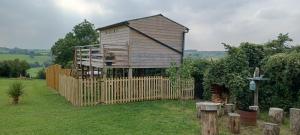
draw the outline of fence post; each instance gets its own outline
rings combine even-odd
[[[160,76],[160,85],[161,83],[160,88],[161,99],[164,99],[163,92],[163,78],[164,77]]]

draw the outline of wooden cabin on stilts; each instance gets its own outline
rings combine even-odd
[[[47,68],[46,72],[47,80],[47,85],[57,89],[57,91],[75,106],[86,106],[100,104],[111,104],[150,100],[171,99],[194,99],[194,79],[176,80],[182,82],[179,87],[172,87],[172,83],[170,79],[164,76],[164,71],[174,63],[177,67],[182,63],[183,59],[184,43],[185,35],[188,31],[188,28],[171,20],[161,14],[152,16],[130,20],[103,27],[97,29],[99,33],[99,44],[80,46],[75,46],[74,63],[71,74],[64,73],[65,69],[58,68],[54,65]]]
[[[80,46],[75,47],[74,67],[73,72],[78,78],[95,77],[124,77],[156,75],[163,75],[166,68],[170,67],[172,62],[179,66],[183,60],[183,56],[185,36],[189,29],[186,27],[160,14],[157,15],[141,18],[125,21],[99,28],[98,27],[100,44]]]

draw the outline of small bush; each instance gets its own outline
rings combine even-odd
[[[46,77],[45,69],[44,68],[40,70],[37,72],[37,74],[36,78],[41,79],[45,79]]]
[[[24,90],[24,85],[20,82],[16,82],[12,83],[9,87],[8,91],[8,95],[13,99],[13,103],[16,104],[18,104],[19,100],[19,97],[23,95],[24,93],[23,88]]]

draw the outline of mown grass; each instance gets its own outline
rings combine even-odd
[[[50,59],[49,56],[34,56],[32,59],[29,55],[21,54],[0,54],[0,61],[7,60],[12,60],[16,59],[25,60],[29,63],[39,62],[37,63],[42,64]]]
[[[6,93],[9,84],[17,79],[0,79],[0,135],[53,135],[57,134],[62,135],[78,135],[82,134],[89,135],[112,135],[116,134],[129,135],[196,135],[200,133],[200,127],[199,120],[196,118],[195,101],[179,101],[173,100],[151,101],[140,102],[124,104],[108,105],[99,105],[92,107],[74,107],[54,91],[47,88],[44,80],[21,80],[25,85],[25,94],[21,99],[21,103],[18,105],[12,105],[9,98]],[[242,126],[241,133],[243,135],[262,134],[261,122],[260,120],[258,126],[254,127],[246,127]],[[227,128],[227,117],[223,117],[219,119],[219,127],[221,135],[230,135],[230,134]],[[287,120],[281,128],[281,135],[290,134],[288,131],[288,124]]]
[[[45,82],[41,80],[26,80],[22,81],[25,85],[25,94],[19,105],[12,105],[5,91],[14,80],[0,79],[0,134],[11,135],[28,135],[34,134],[53,135],[57,134],[61,135],[98,134],[110,135],[117,134],[123,134],[127,135],[138,134],[152,135],[167,134],[173,135],[174,134],[195,134],[199,133],[199,126],[197,121],[194,117],[194,105],[193,101],[188,101],[182,106],[180,101],[153,101],[115,105],[100,105],[93,107],[74,107],[68,103],[65,99],[52,90],[48,90],[45,85]]]

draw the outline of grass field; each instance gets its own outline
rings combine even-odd
[[[0,61],[7,60],[11,60],[16,59],[25,60],[29,63],[39,62],[37,63],[42,64],[44,63],[44,62],[49,60],[50,59],[49,56],[34,56],[32,59],[29,55],[19,54],[0,54]]]
[[[40,72],[40,70],[44,68],[42,67],[34,67],[36,68],[31,68],[27,70],[27,73],[32,77],[36,77],[39,70]]]
[[[196,135],[200,133],[200,126],[198,121],[195,117],[196,113],[195,106],[195,101],[175,101],[169,100],[140,102],[116,105],[98,105],[94,107],[72,107],[64,98],[60,96],[54,91],[46,88],[45,81],[41,80],[21,80],[26,85],[25,94],[22,98],[20,105],[11,105],[9,97],[5,94],[9,84],[16,80],[12,79],[1,79],[0,81],[0,135],[56,135],[78,135],[82,134],[87,135],[115,135],[115,134],[130,135]],[[260,121],[257,127],[241,127],[242,135],[262,134],[260,126],[262,122]],[[223,117],[219,120],[220,130],[220,135],[229,135],[227,127],[227,117]],[[281,134],[289,134],[288,130],[287,121],[281,128]],[[265,119],[265,113],[261,116]]]

